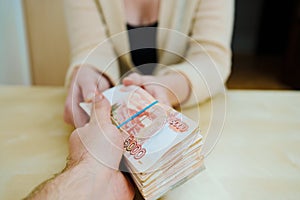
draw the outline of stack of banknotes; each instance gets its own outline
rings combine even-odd
[[[203,158],[200,152],[202,144],[202,137],[197,123],[170,107],[162,104],[155,100],[151,95],[141,88],[136,86],[131,86],[127,87],[120,85],[107,90],[103,94],[109,100],[112,106],[112,121],[121,131],[124,141],[124,162],[142,196],[146,199],[157,199],[163,195],[168,191],[181,184],[198,173],[203,169]],[[81,103],[80,105],[89,115],[91,110],[91,104]]]

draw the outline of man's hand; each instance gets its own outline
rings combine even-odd
[[[88,122],[89,118],[87,114],[79,107],[79,103],[84,101],[86,102],[90,102],[96,93],[101,93],[110,87],[109,81],[94,68],[86,65],[76,69],[74,71],[65,104],[64,119],[67,123],[74,125],[76,127],[81,127]]]
[[[94,98],[92,111],[90,121],[84,127],[78,128],[71,134],[69,144],[69,150],[70,154],[69,159],[69,164],[76,163],[80,162],[81,160],[90,161],[91,164],[95,163],[98,165],[100,164],[118,171],[119,166],[123,153],[123,140],[120,131],[112,124],[110,116],[111,111],[111,107],[107,99],[101,94],[97,94]]]
[[[123,149],[123,142],[120,131],[111,123],[110,116],[111,108],[109,102],[100,94],[95,96],[91,118],[89,123],[83,127],[75,130],[72,134],[69,141],[69,147],[70,153],[67,165],[63,172],[57,175],[53,178],[39,185],[26,199],[71,199],[112,199],[125,200],[134,198],[134,191],[132,187],[125,177],[118,169],[119,164],[122,157]]]

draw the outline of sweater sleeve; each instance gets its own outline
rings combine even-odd
[[[82,1],[76,0],[64,0],[65,14],[66,22],[68,30],[69,39],[71,51],[71,62],[66,77],[65,86],[69,85],[73,70],[83,64],[89,64],[105,75],[113,85],[116,82],[120,75],[119,68],[113,47],[107,35],[107,29],[100,11],[99,5],[96,4],[94,0],[86,0]]]
[[[181,105],[185,107],[191,106],[204,101],[216,94],[220,92],[224,89],[224,85],[231,71],[231,41],[233,24],[234,6],[234,0],[201,0],[197,7],[192,26],[187,52],[184,58],[183,62],[166,67],[162,67],[158,72],[158,74],[165,74],[170,73],[174,70],[185,75],[190,82],[191,90],[189,98]]]

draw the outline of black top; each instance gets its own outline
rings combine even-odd
[[[157,60],[156,37],[157,30],[158,24],[156,21],[155,23],[145,26],[134,26],[127,24],[127,27],[129,39],[131,53],[131,57],[134,65],[144,74],[152,74],[153,71],[156,66]]]

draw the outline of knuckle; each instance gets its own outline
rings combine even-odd
[[[79,132],[78,131],[80,130],[76,129],[71,133],[71,134],[69,138],[69,143],[77,143],[80,139]]]
[[[67,101],[64,108],[63,117],[65,122],[69,124],[73,124],[72,111],[72,107]]]
[[[69,103],[67,102],[66,102],[64,110],[64,114],[68,114],[67,115],[72,113],[72,109]]]

